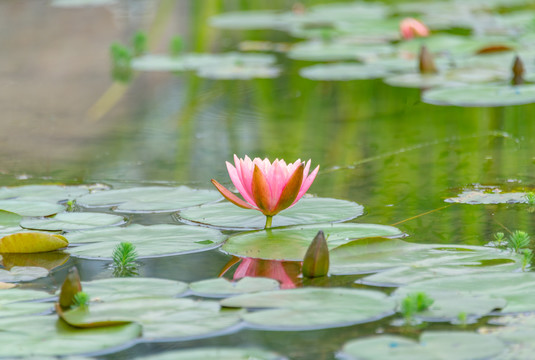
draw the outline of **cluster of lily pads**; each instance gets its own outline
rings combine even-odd
[[[0,348],[0,356],[49,356],[113,352],[140,342],[190,340],[235,332],[245,328],[273,331],[304,331],[355,325],[390,317],[398,312],[414,321],[469,323],[491,314],[535,311],[530,295],[535,286],[535,274],[523,271],[522,254],[494,247],[410,243],[399,237],[404,233],[392,226],[346,222],[363,214],[363,207],[353,202],[335,199],[308,197],[273,218],[272,228],[264,229],[264,216],[258,211],[239,208],[222,200],[216,191],[164,186],[112,189],[102,185],[84,186],[36,185],[0,189],[1,226],[0,251],[4,268],[0,274],[0,328],[7,345]],[[131,243],[140,258],[158,257],[218,249],[239,259],[248,266],[256,262],[302,261],[312,240],[320,230],[324,231],[330,258],[329,276],[362,274],[354,286],[369,288],[303,286],[303,278],[290,276],[289,287],[271,278],[245,276],[207,279],[188,284],[180,281],[140,277],[105,279],[82,283],[74,292],[81,295],[59,310],[60,320],[53,312],[54,295],[20,287],[65,262],[69,256],[110,261],[118,244]],[[340,352],[340,358],[376,358],[385,352],[401,358],[408,350],[433,354],[456,343],[470,349],[465,358],[485,358],[516,349],[525,340],[504,330],[485,334],[455,331],[446,333],[425,332],[420,339],[426,346],[404,338],[387,335],[350,341]],[[205,358],[223,358],[216,354],[254,353],[258,358],[277,359],[279,355],[259,349],[207,348],[153,356],[148,358],[171,357],[189,359],[197,350]],[[174,223],[151,225],[136,224],[143,216],[173,213]],[[376,286],[398,288],[389,295],[372,287]],[[411,307],[411,301],[429,300]],[[43,252],[55,248],[60,251]]]

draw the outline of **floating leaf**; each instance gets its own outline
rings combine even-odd
[[[61,251],[50,251],[52,252],[36,253],[31,254],[21,253],[23,254],[15,253],[5,253],[1,255],[2,265],[8,270],[15,266],[29,266],[45,268],[50,271],[51,270],[66,263],[69,258],[69,254]]]
[[[469,332],[449,331],[437,332],[424,332],[420,337],[420,342],[399,336],[385,335],[354,340],[345,344],[340,354],[341,358],[356,358],[364,360],[381,359],[397,360],[420,359],[437,359],[449,358],[461,360],[488,359],[500,354],[505,348],[504,344],[498,338]]]
[[[489,323],[493,325],[499,325],[499,327],[494,326],[481,329],[481,332],[497,337],[501,339],[510,345],[506,351],[501,356],[496,358],[500,360],[530,360],[533,356],[533,352],[535,348],[532,340],[535,335],[535,320],[533,314],[517,314],[490,319]]]
[[[243,314],[243,320],[259,329],[288,331],[295,330],[310,330],[345,326],[372,321],[390,315],[395,306],[394,301],[382,293],[377,291],[336,288],[325,289],[308,287],[307,288],[273,291],[241,295],[222,300],[221,305],[231,307],[241,307],[255,309],[255,311]]]
[[[136,224],[126,227],[116,227],[74,232],[66,235],[70,242],[75,244],[94,243],[67,249],[72,256],[91,258],[106,259],[111,260],[114,248],[121,242],[128,242],[134,245],[139,258],[143,258],[196,252],[209,250],[219,246],[225,237],[222,233],[216,230],[194,226],[165,224],[146,226]]]
[[[69,246],[66,238],[61,235],[35,232],[21,232],[2,237],[0,240],[0,253],[36,253],[52,251]]]
[[[265,79],[279,77],[281,70],[277,67],[265,65],[245,65],[237,64],[239,65],[215,66],[210,66],[202,67],[198,70],[197,75],[202,78],[222,80],[245,80],[258,78]]]
[[[419,244],[409,243],[399,239],[369,238],[352,242],[331,251],[331,264],[330,273],[339,275],[378,272],[376,274],[366,277],[360,281],[365,283],[386,286],[398,286],[429,278],[437,278],[482,272],[501,272],[509,270],[518,270],[521,266],[521,260],[519,255],[510,252],[488,247],[459,245],[425,244]]]
[[[492,273],[470,274],[432,279],[416,282],[400,288],[396,292],[401,296],[406,293],[411,292],[424,292],[433,297],[433,293],[438,292],[446,292],[459,293],[471,295],[484,295],[493,297],[499,299],[504,299],[508,302],[502,311],[506,313],[513,312],[522,312],[535,311],[535,305],[531,299],[535,296],[535,273],[508,273],[494,272]]]
[[[105,191],[93,193],[82,197],[77,200],[77,204],[87,207],[103,207],[116,206],[115,210],[122,212],[169,212],[192,206],[215,201],[221,198],[217,191],[207,190],[196,190],[183,186],[177,187],[142,187]]]
[[[279,288],[279,282],[270,278],[256,277],[245,277],[235,281],[231,281],[227,279],[223,278],[209,279],[196,282],[190,284],[190,289],[195,292],[196,295],[207,297],[226,297],[239,294],[263,291],[275,290]]]
[[[431,104],[438,105],[469,107],[492,107],[516,105],[527,104],[535,102],[535,85],[521,85],[517,86],[499,85],[476,85],[472,86],[457,87],[434,89],[430,90],[424,93],[422,98],[424,102]]]
[[[393,47],[387,44],[371,45],[349,44],[332,42],[314,41],[308,41],[295,44],[288,53],[288,57],[295,60],[318,61],[359,60],[365,60],[394,53]]]
[[[0,209],[6,211],[18,214],[22,216],[47,216],[52,215],[65,210],[65,208],[63,205],[40,201],[16,200],[0,200]]]
[[[0,331],[2,335],[2,345],[0,349],[0,356],[32,356],[77,354],[107,350],[113,351],[114,347],[124,346],[141,335],[141,326],[137,324],[131,324],[120,326],[105,327],[93,329],[75,329],[56,317],[56,314],[51,316],[36,316],[14,317],[0,319]]]
[[[34,219],[23,219],[20,224],[23,228],[39,230],[58,231],[67,231],[91,229],[97,227],[114,226],[122,224],[125,222],[122,216],[103,213],[87,212],[64,212],[48,218]]]
[[[262,231],[250,232],[231,236],[225,243],[222,248],[224,251],[237,256],[265,259],[302,261],[309,246],[320,229],[324,232],[327,239],[327,244],[330,250],[359,238],[379,236],[399,236],[402,234],[400,230],[394,227],[374,224],[314,224],[316,225],[298,226],[280,229],[270,229]]]
[[[151,278],[115,278],[111,279],[102,279],[89,282],[82,282],[83,291],[89,294],[92,300],[99,299],[97,300],[106,302],[127,299],[151,297],[151,298],[160,297],[175,297],[185,292],[188,288],[188,284],[178,281],[165,279]]]
[[[310,224],[326,222],[337,222],[352,219],[363,214],[363,207],[356,203],[343,200],[324,198],[307,198],[301,200],[294,206],[281,212],[273,217],[273,227],[304,224]],[[254,210],[240,208],[228,202],[205,205],[180,211],[178,217],[185,220],[212,226],[223,229],[230,229],[234,230],[243,229],[257,229],[264,228],[265,221],[265,216],[258,211]]]
[[[515,203],[527,203],[527,199],[526,197],[527,193],[523,192],[510,192],[512,193],[504,192],[490,192],[482,190],[465,190],[460,194],[456,197],[446,199],[445,202],[451,203],[474,204],[501,204],[506,203],[510,204]]]
[[[262,360],[285,360],[286,358],[275,353],[259,349],[253,348],[209,347],[202,347],[204,348],[169,351],[153,355],[149,355],[135,358],[138,360],[235,360],[239,359]]]
[[[48,276],[48,270],[44,268],[38,267],[23,267],[15,266],[8,270],[0,269],[0,282],[14,282],[31,281],[40,278]]]
[[[323,64],[302,68],[300,71],[300,75],[305,78],[313,80],[332,81],[343,81],[381,78],[390,74],[387,70],[377,66],[352,63],[336,63],[332,64]]]
[[[0,290],[0,305],[4,305],[6,304],[25,301],[42,300],[46,299],[51,298],[51,295],[47,293],[42,291],[24,289],[16,288],[11,289],[6,289]],[[53,304],[49,304],[50,307]]]
[[[1,282],[0,283],[0,290],[3,290],[12,288],[16,286],[17,285],[9,283]]]
[[[18,317],[28,315],[35,315],[46,312],[50,313],[52,311],[53,307],[52,303],[34,302],[22,302],[16,303],[4,304],[0,306],[0,318],[9,317]],[[0,292],[0,296],[3,294]]]
[[[104,6],[116,4],[117,0],[52,0],[51,5],[55,7],[70,8],[89,7]]]
[[[85,309],[77,308],[63,312],[63,318],[70,324],[77,327],[84,327],[103,326],[111,323],[122,322],[135,322],[141,324],[143,328],[143,338],[151,340],[190,338],[204,336],[224,330],[240,322],[239,311],[221,311],[218,303],[210,301],[201,301],[189,299],[144,298],[142,299],[129,299],[109,302],[93,303]]]
[[[217,28],[227,29],[242,30],[273,29],[283,29],[288,27],[287,14],[282,14],[274,11],[266,10],[256,10],[252,11],[248,11],[228,12],[210,17],[210,25]]]
[[[19,224],[22,218],[20,215],[14,213],[1,210],[0,211],[0,228],[3,232],[4,230],[9,231],[14,229],[12,228],[19,229],[20,229]]]
[[[447,86],[451,85],[443,75],[439,74],[431,74],[411,73],[406,74],[396,75],[384,79],[384,82],[389,85],[398,87],[417,88],[421,88],[425,89],[430,88],[441,86]]]
[[[0,188],[0,199],[13,199],[29,201],[29,200],[36,201],[44,201],[54,203],[71,199],[74,199],[89,192],[88,186],[70,186],[48,185],[25,185],[27,186],[11,187],[4,187]]]

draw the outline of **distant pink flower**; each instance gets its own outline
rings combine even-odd
[[[407,40],[411,39],[415,37],[425,37],[429,36],[430,32],[426,25],[420,21],[416,19],[412,18],[404,18],[400,23],[400,30],[402,38]]]
[[[239,207],[258,210],[268,217],[267,228],[271,225],[270,218],[283,210],[293,206],[308,190],[315,178],[319,170],[319,165],[309,174],[311,161],[304,163],[300,159],[287,165],[284,160],[276,160],[272,163],[267,159],[256,158],[252,160],[247,156],[241,160],[234,154],[235,167],[227,161],[227,169],[232,182],[244,199],[241,199],[212,178],[212,182],[224,197]]]

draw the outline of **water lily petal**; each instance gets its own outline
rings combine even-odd
[[[243,197],[245,201],[254,206],[256,204],[255,203],[252,197],[242,182],[242,180],[239,174],[239,170],[233,166],[228,162],[226,162],[228,172],[231,179],[231,180],[238,191]],[[238,161],[237,166],[240,165]]]
[[[253,197],[258,208],[266,215],[272,215],[270,211],[274,208],[274,204],[272,204],[272,200],[270,187],[266,179],[264,174],[256,164],[253,173],[253,181],[252,183]]]
[[[318,165],[310,175],[304,180],[298,195],[297,196],[297,197],[292,205],[296,203],[308,190],[309,188],[312,184],[319,170],[320,166]]]
[[[294,172],[286,184],[281,194],[277,204],[272,212],[277,213],[287,208],[293,204],[296,200],[303,182],[303,175],[304,165],[301,163],[300,165]]]
[[[223,186],[214,179],[211,180],[213,184],[221,194],[223,196],[229,201],[238,206],[243,208],[252,209],[256,209],[256,208],[238,197]]]

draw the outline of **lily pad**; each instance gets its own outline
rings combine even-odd
[[[395,75],[384,79],[384,82],[389,85],[398,87],[417,88],[431,88],[441,86],[448,86],[452,85],[448,81],[443,75],[437,74],[430,74],[410,73],[406,73],[408,74]]]
[[[204,348],[170,351],[158,354],[139,357],[135,360],[236,360],[240,359],[261,360],[285,360],[286,358],[272,352],[255,348],[242,348],[220,347],[212,347],[208,348]]]
[[[316,288],[310,287],[306,288],[272,291],[241,295],[221,300],[221,305],[229,307],[242,307],[256,310],[242,315],[245,321],[257,328],[268,330],[282,330],[287,331],[310,330],[346,326],[373,321],[392,314],[395,304],[393,300],[382,293],[377,291],[339,288]]]
[[[18,200],[0,200],[0,209],[6,211],[18,214],[22,216],[47,216],[55,214],[64,211],[65,207],[62,205],[49,202],[38,201]]]
[[[500,299],[504,299],[508,302],[502,311],[506,313],[535,311],[535,305],[531,299],[535,296],[535,273],[505,273],[496,272],[485,274],[472,274],[432,279],[416,282],[400,288],[395,292],[400,296],[412,292],[424,292],[432,297],[435,292],[441,293],[446,291],[454,293],[461,293],[473,295],[485,295]]]
[[[61,235],[36,232],[20,232],[0,238],[0,253],[36,253],[52,251],[69,246],[66,238]]]
[[[343,275],[365,273],[378,273],[359,280],[364,283],[385,286],[398,286],[421,280],[482,272],[500,272],[517,270],[521,268],[520,256],[510,252],[488,247],[476,246],[408,243],[400,239],[368,238],[355,241],[332,250],[330,254],[330,274]]]
[[[371,65],[365,65],[353,63],[337,63],[333,64],[323,64],[307,67],[300,70],[300,75],[305,78],[313,80],[320,80],[327,81],[325,80],[343,81],[381,78],[386,76],[390,73],[383,68]]]
[[[419,342],[404,337],[388,335],[378,336],[354,340],[345,344],[340,354],[341,359],[360,359],[364,360],[379,359],[399,360],[420,359],[436,360],[448,358],[461,360],[488,359],[500,354],[505,348],[504,343],[495,337],[468,332],[453,331],[449,332],[444,331],[423,332]]]
[[[288,57],[295,60],[318,61],[358,60],[364,60],[394,53],[394,49],[391,45],[385,44],[371,45],[349,44],[333,42],[311,41],[296,43],[288,53]]]
[[[0,210],[0,229],[3,233],[4,230],[9,231],[13,229],[13,228],[18,229],[16,228],[20,229],[19,224],[22,218],[20,215],[11,212]]]
[[[279,289],[279,282],[270,278],[256,277],[245,277],[235,281],[231,281],[225,278],[207,279],[190,284],[190,289],[197,295],[207,297],[226,297],[234,295],[264,291],[275,290]]]
[[[474,85],[472,86],[457,87],[434,89],[430,90],[424,93],[422,97],[423,101],[430,104],[439,105],[469,107],[493,107],[528,104],[535,102],[535,85],[520,85],[516,86],[502,85]]]
[[[178,281],[155,278],[114,278],[110,279],[102,279],[89,282],[82,282],[83,291],[87,293],[92,299],[97,299],[105,302],[137,298],[175,297],[185,292],[188,288],[188,284]]]
[[[281,212],[273,217],[273,227],[304,224],[310,224],[328,222],[338,222],[353,219],[363,214],[363,207],[356,203],[343,200],[324,198],[307,198],[301,200],[294,206]],[[265,216],[258,211],[254,210],[240,208],[228,202],[205,205],[180,211],[178,214],[180,220],[184,220],[224,229],[236,230],[241,229],[259,229],[264,228],[265,222]]]
[[[255,10],[253,11],[246,11],[228,12],[214,16],[210,18],[210,25],[214,27],[223,29],[244,30],[280,29],[284,29],[288,27],[288,14],[267,10]]]
[[[103,213],[87,212],[63,212],[52,217],[36,219],[23,219],[20,224],[21,227],[29,229],[55,231],[68,231],[89,229],[99,227],[114,226],[123,224],[126,220],[121,216]]]
[[[28,186],[10,187],[4,187],[0,188],[0,199],[10,199],[40,201],[44,201],[54,203],[56,203],[60,201],[71,200],[88,193],[90,189],[86,186],[70,186],[48,185],[26,185]]]
[[[202,67],[197,71],[197,75],[202,78],[222,80],[246,80],[258,78],[264,79],[271,78],[275,78],[279,76],[281,71],[278,67],[263,65],[229,65],[225,66],[210,66]]]
[[[9,317],[17,317],[27,315],[36,315],[41,313],[50,312],[54,309],[52,303],[34,302],[20,302],[16,303],[4,304],[0,305],[0,318]],[[2,295],[1,291],[0,295]]]
[[[52,297],[51,295],[45,292],[41,291],[24,289],[16,288],[12,288],[10,289],[4,289],[0,290],[0,305],[4,305],[6,304],[25,301],[42,300],[47,299]]]
[[[23,267],[15,266],[9,270],[0,269],[0,282],[17,282],[30,281],[48,276],[49,273],[47,269],[39,267]]]
[[[55,7],[69,8],[90,7],[103,6],[114,5],[118,0],[52,0],[51,5]]]
[[[535,323],[534,314],[516,314],[490,319],[489,323],[493,325],[499,325],[499,327],[494,326],[480,329],[481,333],[492,335],[501,339],[510,345],[506,351],[501,356],[496,358],[498,360],[530,360],[533,356],[533,352],[535,351],[535,347],[532,340],[535,335]]]
[[[113,206],[116,211],[133,213],[138,212],[172,212],[184,208],[214,201],[219,200],[221,197],[217,191],[207,190],[196,190],[183,186],[177,187],[141,187],[125,189],[104,191],[89,194],[78,199],[77,204],[87,207],[108,207]]]
[[[514,192],[510,193],[506,192],[491,192],[472,190],[465,190],[460,194],[456,197],[446,199],[445,202],[451,203],[472,204],[502,204],[523,203],[527,203],[526,194],[525,192]]]
[[[301,261],[314,237],[322,229],[326,237],[328,246],[330,250],[360,238],[380,236],[398,236],[403,235],[401,231],[395,227],[372,224],[314,224],[316,225],[298,226],[280,229],[270,229],[261,231],[251,232],[231,236],[225,243],[222,248],[224,251],[237,256],[277,260],[292,260]]]
[[[78,257],[102,259],[110,259],[114,249],[120,242],[130,242],[136,247],[136,251],[140,258],[154,257],[197,252],[209,250],[219,246],[225,237],[221,232],[211,229],[185,225],[171,225],[165,224],[146,226],[136,224],[126,227],[105,228],[71,233],[66,235],[70,242],[77,244],[95,243],[71,248],[67,251],[72,255]]]
[[[0,257],[3,266],[8,270],[16,266],[31,266],[45,268],[49,271],[66,263],[69,258],[69,254],[61,251],[50,251],[52,252],[32,253],[34,254],[22,253],[3,253]]]
[[[0,319],[0,331],[2,335],[2,345],[0,349],[0,356],[30,356],[79,354],[84,353],[110,351],[116,350],[119,346],[125,347],[141,335],[141,326],[137,324],[131,324],[90,329],[77,329],[70,326],[53,314],[52,316],[36,316],[12,317]]]
[[[78,327],[87,327],[100,326],[120,321],[128,321],[140,323],[143,328],[143,338],[153,340],[186,338],[191,339],[205,336],[225,330],[240,322],[240,311],[233,311],[221,310],[218,302],[208,301],[201,301],[189,299],[141,298],[99,303],[91,303],[86,307],[80,307],[63,312],[62,318],[72,325]]]

